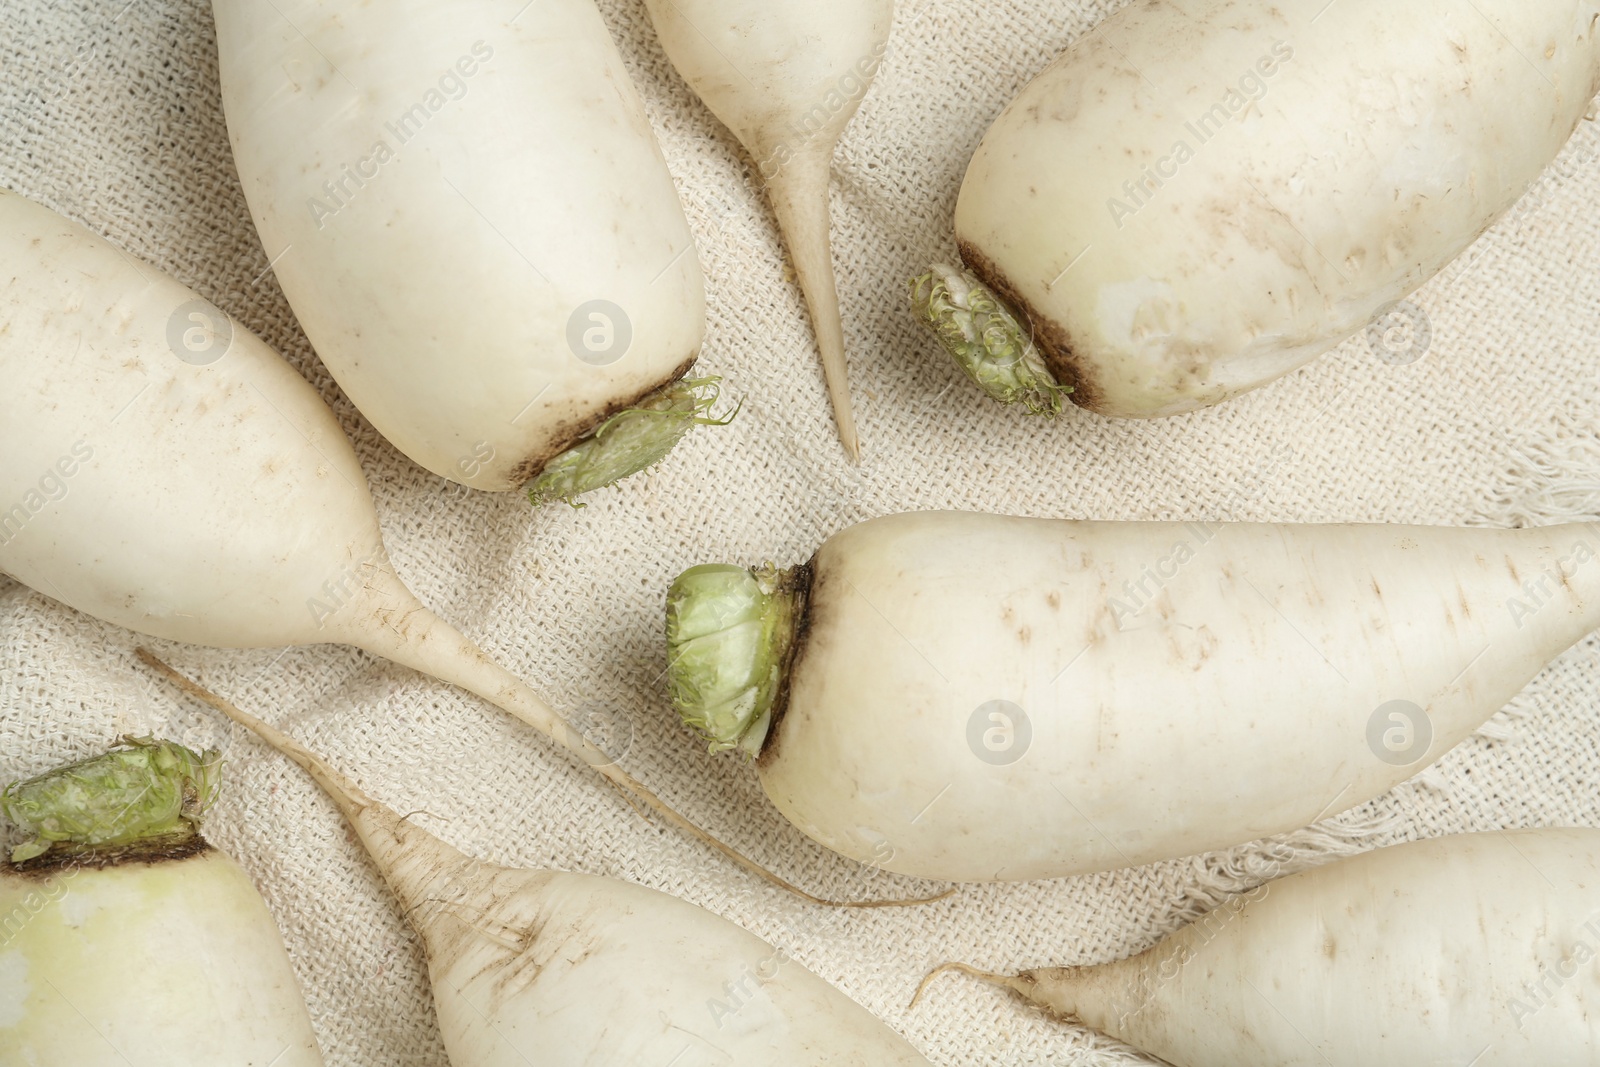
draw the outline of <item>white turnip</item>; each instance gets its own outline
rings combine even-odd
[[[323,1062],[278,927],[249,879],[233,860],[204,841],[197,826],[215,794],[220,764],[216,752],[198,754],[171,742],[140,738],[106,753],[12,785],[0,797],[0,810],[26,839],[0,865],[0,1067],[80,1067],[94,1063],[130,1067],[321,1067]]]
[[[761,870],[696,829],[567,724],[529,688],[415,598],[388,560],[363,470],[331,411],[281,357],[197,294],[45,208],[14,194],[0,192],[0,260],[11,266],[0,287],[0,515],[0,571],[72,607],[137,632],[221,648],[347,643],[460,686],[548,735],[663,816],[752,870]]]
[[[832,850],[903,873],[950,880],[1020,880],[1066,876],[1188,855],[1297,828],[1368,801],[1438,758],[1496,713],[1551,659],[1600,624],[1600,534],[1587,525],[1518,530],[1367,525],[1196,524],[1045,520],[962,513],[912,513],[876,519],[835,534],[806,565],[784,573],[718,565],[691,569],[673,583],[667,610],[671,694],[681,715],[716,746],[751,752],[765,792],[795,825]]]
[[[1600,0],[1426,0],[1398,5],[1377,0],[1202,0],[1128,4],[1084,37],[1026,87],[992,125],[969,165],[955,213],[955,235],[967,272],[942,265],[913,283],[913,303],[968,373],[993,397],[1044,412],[1059,409],[1062,397],[1101,414],[1139,418],[1166,416],[1223,401],[1284,375],[1344,340],[1439,272],[1514,203],[1567,141],[1600,87]]]
[[[653,463],[710,407],[703,380],[675,384],[695,361],[704,334],[704,284],[687,220],[634,86],[592,0],[548,0],[531,9],[525,1],[214,0],[222,91],[236,165],[262,242],[291,306],[324,363],[360,411],[403,453],[436,474],[482,489],[504,491],[528,485],[535,500],[571,497]],[[592,434],[624,409],[630,433]]]
[[[1179,1067],[1376,1067],[1431,1064],[1488,1067],[1590,1064],[1600,1052],[1600,939],[1600,830],[1540,829],[1455,836],[1386,848],[1259,886],[1131,959],[1103,966],[1033,969],[1008,978],[955,967],[1008,987],[1059,1017],[1100,1030]]]
[[[611,879],[570,873],[502,868],[468,857],[376,801],[292,738],[209,692],[141,650],[140,658],[192,695],[223,712],[307,770],[345,815],[387,881],[408,920],[423,941],[444,1043],[454,1067],[515,1067],[530,1063],[567,1067],[602,1064],[721,1065],[923,1065],[927,1061],[882,1023],[788,956],[726,920],[663,893]]]
[[[886,51],[893,10],[892,0],[826,0],[810,3],[779,0],[645,0],[663,48],[683,78],[749,152],[768,193],[809,308],[840,438],[852,458],[859,458],[860,447],[849,392],[844,340],[830,238],[829,179],[835,148],[869,88]]]

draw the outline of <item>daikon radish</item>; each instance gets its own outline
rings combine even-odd
[[[704,283],[687,220],[634,86],[592,0],[389,0],[377,4],[342,0],[214,0],[223,99],[237,167],[262,243],[291,306],[324,363],[360,411],[401,451],[432,472],[476,488],[507,492],[527,485],[535,500],[572,497],[653,463],[705,414],[715,395],[705,381],[678,382],[696,359],[704,335]],[[631,433],[611,421],[626,410]]]
[[[956,965],[947,966],[1006,986],[1053,1014],[1102,1031],[1178,1067],[1238,1067],[1243,1064],[1301,1067],[1450,1064],[1496,1067],[1592,1063],[1600,1052],[1600,922],[1600,830],[1539,829],[1455,836],[1386,848],[1269,883],[1239,897],[1133,958],[1104,966],[1035,969],[1007,978]]]
[[[221,770],[217,752],[196,753],[172,742],[132,738],[108,753],[11,785],[0,796],[0,810],[24,838],[0,864],[0,1067],[81,1067],[98,1063],[133,1067],[214,1067],[255,1064],[277,1067],[323,1067],[304,1001],[274,919],[242,868],[200,836],[199,822],[215,796]]]
[[[886,51],[893,14],[893,0],[645,0],[663,48],[683,78],[750,153],[768,193],[809,308],[840,438],[853,459],[859,459],[860,447],[849,391],[843,331],[831,247],[828,194],[832,155],[867,92]]]
[[[1200,0],[1129,4],[1103,21],[1029,84],[994,122],[969,164],[955,212],[955,237],[966,270],[941,265],[913,283],[913,303],[961,365],[992,397],[1040,411],[1058,410],[1063,397],[1103,415],[1139,418],[1173,415],[1227,400],[1298,368],[1350,336],[1434,276],[1512,205],[1562,149],[1600,89],[1600,0],[1420,0],[1400,5],[1374,0]]]
[[[1288,831],[1366,802],[1433,762],[1503,707],[1546,663],[1600,624],[1600,535],[1589,525],[1517,530],[1396,526],[1062,521],[961,513],[913,513],[874,519],[834,535],[806,565],[782,572],[717,565],[690,569],[674,583],[666,606],[671,694],[680,714],[717,747],[750,753],[766,794],[795,825],[836,852],[903,873],[950,880],[1022,880],[1068,876],[1183,856]]]

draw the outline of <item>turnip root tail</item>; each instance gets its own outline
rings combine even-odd
[[[1004,404],[1022,403],[1031,414],[1058,415],[1071,388],[1058,384],[1032,340],[1031,332],[994,292],[970,272],[942,264],[934,264],[931,271],[910,282],[911,299],[915,312],[934,332],[941,343],[972,380],[992,398]]]
[[[1076,999],[1086,975],[1091,983],[1104,981],[1115,969],[1104,969],[1101,974],[1090,968],[1051,968],[1022,971],[1012,976],[990,972],[957,962],[948,962],[930,971],[919,985],[909,1006],[914,1008],[934,980],[947,973],[959,973],[1008,990],[1050,1016],[1063,1022],[1079,1024]]]
[[[983,970],[958,962],[947,962],[933,969],[922,979],[907,1008],[915,1008],[931,984],[946,973],[957,973],[978,979],[987,983],[1009,989],[1026,999],[1033,999],[1032,990],[1037,981],[1032,972],[1024,972],[1013,977]]]
[[[214,750],[199,754],[175,742],[146,738],[126,738],[111,751],[12,784],[0,792],[0,813],[30,839],[11,850],[11,863],[22,863],[53,851],[64,854],[180,848],[197,840],[199,822],[215,799],[220,779],[220,756]]]
[[[774,706],[783,688],[797,627],[804,614],[808,577],[804,567],[781,572],[771,565],[753,571],[731,565],[713,564],[692,568],[679,576],[669,590],[666,611],[669,692],[674,706],[686,724],[709,741],[712,753],[738,748],[752,757],[759,755],[771,722]]]
[[[136,657],[187,694],[218,711],[300,766],[327,794],[354,829],[409,915],[439,894],[437,890],[464,866],[475,862],[431,834],[401,818],[396,812],[367,795],[350,779],[294,739],[175,670],[143,647],[136,649]]]
[[[679,379],[636,404],[610,417],[580,443],[552,459],[527,487],[528,498],[535,507],[558,500],[578,508],[575,498],[589,491],[609,486],[662,460],[692,428],[698,425],[725,426],[736,417],[739,408],[721,418],[709,414],[720,394],[718,376]]]
[[[839,297],[831,246],[831,223],[829,205],[829,154],[814,151],[795,158],[773,175],[766,189],[808,307],[840,440],[853,462],[860,462],[860,447],[850,394]],[[826,142],[830,153],[834,144]]]

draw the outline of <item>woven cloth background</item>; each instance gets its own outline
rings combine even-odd
[[[697,561],[800,561],[832,532],[871,516],[907,509],[959,508],[1066,517],[1520,524],[1596,514],[1600,451],[1591,428],[1600,403],[1600,124],[1588,122],[1529,199],[1415,299],[1433,330],[1425,358],[1392,366],[1360,338],[1282,382],[1218,409],[1154,424],[1118,423],[1074,412],[1049,425],[984,402],[908,315],[904,280],[950,250],[950,218],[964,165],[989,122],[1027,79],[1117,5],[1066,0],[906,0],[882,72],[835,160],[835,234],[865,463],[851,468],[835,441],[805,316],[748,159],[668,66],[638,0],[602,0],[680,187],[709,282],[710,321],[702,367],[723,376],[745,411],[729,429],[697,432],[654,472],[597,495],[581,511],[472,492],[421,471],[377,436],[339,393],[299,332],[249,220],[225,135],[210,14],[203,0],[3,0],[0,4],[0,184],[42,201],[182,279],[274,345],[320,388],[357,444],[397,567],[427,603],[472,634],[566,713],[594,704],[625,713],[634,735],[623,764],[702,826],[816,892],[889,896],[931,887],[863,870],[826,854],[773,814],[748,767],[708,756],[671,716],[662,691],[661,599],[674,574]],[[471,853],[508,865],[547,865],[634,880],[704,905],[780,945],[907,1035],[938,1065],[1144,1063],[1108,1040],[1045,1020],[990,989],[950,978],[915,1012],[905,1006],[919,975],[948,958],[995,968],[1104,962],[1141,949],[1235,891],[1278,871],[1265,844],[1071,881],[969,888],[927,909],[846,914],[805,908],[638,815],[595,776],[478,700],[343,647],[229,652],[156,643],[157,652],[327,753],[380,797]],[[93,751],[121,731],[153,732],[227,747],[231,772],[210,835],[249,869],[282,926],[331,1066],[443,1067],[418,943],[339,818],[299,771],[154,682],[130,656],[135,639],[0,577],[0,775],[8,780]],[[1298,865],[1387,841],[1469,830],[1600,821],[1600,643],[1590,638],[1560,659],[1483,732],[1428,772],[1359,810],[1287,839]]]

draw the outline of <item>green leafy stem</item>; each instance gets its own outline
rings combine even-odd
[[[720,376],[679,379],[636,404],[610,417],[578,444],[554,458],[526,488],[534,507],[558,500],[575,507],[586,506],[575,502],[577,496],[612,484],[656,464],[666,456],[693,427],[703,425],[722,426],[734,421],[743,403],[722,418],[710,414],[720,395]]]
[[[912,307],[966,373],[992,398],[1005,404],[1022,403],[1032,415],[1058,415],[1071,388],[1057,383],[1025,327],[997,295],[971,272],[937,263],[929,272],[910,281]]]
[[[150,843],[179,844],[197,837],[199,823],[214,801],[220,781],[220,755],[212,749],[200,754],[174,742],[145,738],[123,738],[116,747],[102,755],[80,761],[10,785],[0,793],[0,812],[28,839],[11,850],[12,863],[21,863],[55,849],[78,854]]]

